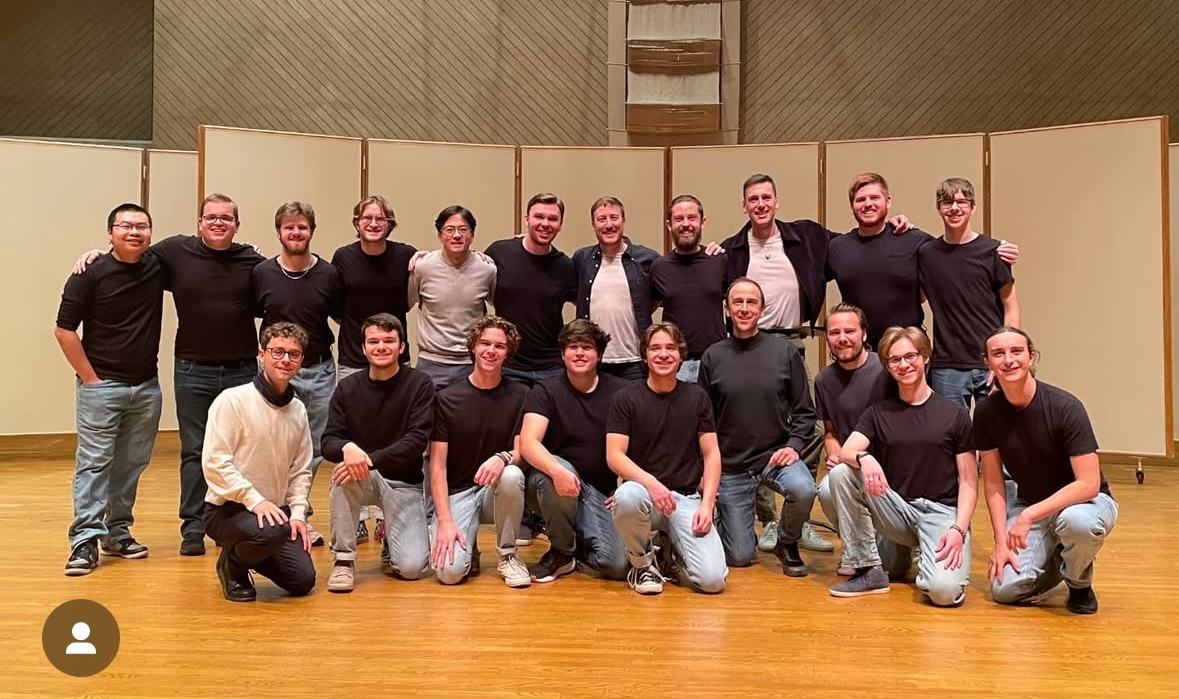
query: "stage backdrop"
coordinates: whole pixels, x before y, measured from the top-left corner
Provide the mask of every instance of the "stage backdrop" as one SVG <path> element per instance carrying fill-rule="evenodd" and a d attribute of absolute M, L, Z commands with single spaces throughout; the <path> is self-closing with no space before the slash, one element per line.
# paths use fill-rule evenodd
<path fill-rule="evenodd" d="M 720 242 L 734 234 L 749 221 L 742 208 L 743 197 L 742 184 L 751 174 L 764 173 L 774 178 L 780 202 L 778 217 L 783 220 L 809 219 L 821 222 L 820 189 L 820 145 L 815 143 L 792 144 L 685 147 L 671 149 L 672 186 L 669 198 L 683 194 L 692 194 L 701 200 L 705 208 L 706 222 L 702 238 L 704 243 L 711 241 Z M 820 337 L 804 340 L 808 365 L 812 375 L 823 365 L 826 356 L 825 343 Z"/>
<path fill-rule="evenodd" d="M 145 203 L 153 218 L 153 242 L 174 235 L 193 235 L 197 228 L 198 184 L 198 154 L 194 151 L 147 150 L 147 180 Z M 160 378 L 164 402 L 160 425 L 161 429 L 177 429 L 173 386 L 174 358 L 174 343 L 176 328 L 175 307 L 170 294 L 166 294 L 160 350 Z"/>
<path fill-rule="evenodd" d="M 1103 451 L 1160 455 L 1173 453 L 1169 263 L 1167 219 L 1166 118 L 1162 117 L 991 134 L 991 221 L 994 229 L 1024 243 L 1024 255 L 1015 273 L 1023 326 L 1042 352 L 1039 377 L 1074 393 L 1086 404 Z"/>
<path fill-rule="evenodd" d="M 4 366 L 11 368 L 5 391 L 8 400 L 0 402 L 0 432 L 10 434 L 74 433 L 76 377 L 62 354 L 53 334 L 61 294 L 75 259 L 85 250 L 110 247 L 105 223 L 110 210 L 122 202 L 141 202 L 143 153 L 138 149 L 0 139 L 0 210 L 7 212 L 2 230 L 8 257 L 15 263 L 6 275 L 0 275 L 0 294 L 5 300 L 4 325 L 16 334 L 0 345 Z"/>

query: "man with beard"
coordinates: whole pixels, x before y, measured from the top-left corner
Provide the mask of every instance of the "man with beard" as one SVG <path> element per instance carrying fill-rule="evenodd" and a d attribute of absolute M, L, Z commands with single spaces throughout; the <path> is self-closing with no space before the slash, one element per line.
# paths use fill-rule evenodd
<path fill-rule="evenodd" d="M 340 319 L 343 300 L 342 284 L 338 270 L 309 250 L 316 227 L 315 212 L 309 204 L 293 201 L 280 206 L 275 215 L 275 226 L 282 253 L 257 265 L 254 270 L 254 286 L 262 330 L 276 322 L 286 321 L 297 324 L 310 334 L 299 373 L 290 383 L 307 411 L 313 446 L 311 466 L 313 479 L 322 460 L 321 439 L 327 423 L 331 397 L 336 386 L 336 371 L 332 348 L 335 339 L 328 321 L 329 317 Z M 311 546 L 323 546 L 324 538 L 307 522 Z M 308 507 L 308 519 L 314 511 Z"/>
<path fill-rule="evenodd" d="M 757 540 L 753 530 L 756 491 L 762 484 L 783 496 L 784 502 L 779 519 L 776 553 L 785 576 L 806 577 L 808 570 L 797 548 L 816 496 L 815 482 L 799 455 L 813 437 L 815 416 L 809 389 L 809 378 L 801 355 L 790 340 L 758 331 L 757 323 L 763 311 L 762 289 L 750 279 L 740 277 L 729 287 L 725 306 L 734 326 L 731 337 L 711 346 L 703 355 L 698 380 L 711 399 L 722 456 L 722 467 L 717 504 L 719 529 L 728 565 L 740 567 L 752 565 Z"/>
<path fill-rule="evenodd" d="M 249 574 L 251 570 L 268 578 L 293 596 L 305 596 L 313 590 L 316 578 L 305 519 L 311 482 L 311 440 L 306 413 L 290 384 L 299 369 L 309 335 L 294 323 L 278 322 L 262 330 L 257 361 L 262 365 L 251 384 L 230 388 L 219 395 L 210 408 L 203 452 L 203 472 L 208 485 L 203 517 L 208 534 L 222 549 L 215 566 L 224 598 L 234 602 L 253 602 L 257 592 Z"/>
<path fill-rule="evenodd" d="M 497 278 L 492 302 L 496 314 L 514 324 L 518 329 L 521 340 L 518 352 L 514 352 L 503 371 L 503 377 L 530 387 L 541 380 L 558 376 L 564 371 L 556 339 L 564 322 L 562 312 L 565 304 L 574 300 L 576 291 L 576 278 L 571 259 L 552 245 L 561 230 L 565 210 L 564 203 L 553 193 L 538 193 L 530 199 L 525 209 L 526 234 L 521 238 L 510 238 L 492 243 L 485 252 L 497 266 Z"/>
<path fill-rule="evenodd" d="M 641 336 L 651 324 L 651 300 L 650 267 L 659 254 L 647 247 L 633 243 L 625 235 L 625 210 L 621 200 L 607 195 L 591 204 L 591 222 L 599 244 L 577 249 L 572 258 L 577 284 L 576 309 L 577 317 L 593 320 L 611 339 L 601 358 L 601 371 L 629 380 L 641 380 L 646 373 L 639 349 Z"/>
<path fill-rule="evenodd" d="M 933 392 L 926 382 L 926 369 L 931 351 L 928 337 L 918 328 L 892 327 L 882 337 L 879 354 L 898 386 L 899 396 L 873 405 L 860 417 L 849 439 L 842 445 L 840 462 L 828 475 L 847 563 L 856 570 L 852 577 L 829 588 L 831 596 L 852 597 L 889 592 L 889 576 L 885 569 L 908 570 L 914 546 L 919 552 L 916 585 L 936 607 L 955 606 L 962 602 L 969 579 L 970 563 L 969 527 L 977 499 L 977 464 L 973 450 L 970 419 L 965 410 Z M 896 562 L 883 560 L 876 538 L 877 532 L 896 544 Z"/>
<path fill-rule="evenodd" d="M 418 360 L 416 368 L 430 377 L 436 390 L 440 390 L 467 377 L 472 369 L 472 359 L 466 344 L 466 333 L 473 323 L 486 314 L 486 304 L 495 294 L 497 270 L 494 264 L 487 264 L 471 248 L 477 223 L 473 213 L 464 207 L 455 205 L 444 208 L 434 221 L 441 249 L 421 257 L 416 263 L 410 279 L 410 303 L 418 305 Z"/>
<path fill-rule="evenodd" d="M 1118 520 L 1118 508 L 1099 465 L 1097 440 L 1083 404 L 1072 394 L 1034 378 L 1037 350 L 1025 331 L 1004 326 L 992 333 L 985 343 L 987 368 L 993 372 L 1000 390 L 979 404 L 974 416 L 975 435 L 981 455 L 987 503 L 994 536 L 994 549 L 987 569 L 994 601 L 1001 604 L 1026 603 L 1054 589 L 1063 579 L 1068 589 L 1067 610 L 1078 615 L 1098 612 L 1098 601 L 1092 589 L 1094 560 Z M 1018 487 L 1018 498 L 1009 498 L 1003 470 L 1005 464 Z"/>

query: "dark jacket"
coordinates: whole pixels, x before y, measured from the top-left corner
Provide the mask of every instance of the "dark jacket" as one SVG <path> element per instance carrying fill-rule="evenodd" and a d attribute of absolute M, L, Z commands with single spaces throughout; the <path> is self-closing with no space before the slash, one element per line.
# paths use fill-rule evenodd
<path fill-rule="evenodd" d="M 804 323 L 814 324 L 824 306 L 825 299 L 827 246 L 834 234 L 815 221 L 803 220 L 787 222 L 776 220 L 786 254 L 798 277 L 801 298 L 800 305 Z M 747 223 L 740 231 L 721 243 L 728 256 L 729 273 L 730 279 L 745 276 L 749 266 L 749 247 L 748 238 L 753 223 Z"/>
<path fill-rule="evenodd" d="M 627 246 L 622 255 L 622 263 L 627 280 L 640 338 L 652 322 L 651 316 L 652 302 L 650 275 L 651 264 L 660 256 L 655 250 L 632 242 L 624 236 Z M 602 254 L 600 246 L 595 244 L 577 250 L 572 258 L 577 283 L 576 314 L 577 318 L 590 318 L 590 299 L 593 282 L 600 267 Z"/>

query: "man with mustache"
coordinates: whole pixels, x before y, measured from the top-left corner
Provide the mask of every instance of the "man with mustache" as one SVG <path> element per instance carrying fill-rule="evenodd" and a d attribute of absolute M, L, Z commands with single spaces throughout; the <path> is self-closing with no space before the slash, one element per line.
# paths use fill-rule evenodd
<path fill-rule="evenodd" d="M 283 251 L 277 256 L 258 264 L 254 270 L 253 281 L 262 330 L 276 322 L 293 322 L 309 332 L 309 340 L 299 372 L 290 384 L 305 407 L 310 426 L 313 445 L 311 466 L 313 479 L 322 460 L 321 448 L 322 436 L 327 423 L 331 397 L 336 386 L 336 370 L 332 347 L 335 339 L 328 318 L 340 319 L 342 313 L 343 291 L 339 271 L 309 250 L 316 227 L 315 211 L 309 204 L 293 201 L 279 207 L 274 217 L 276 232 Z M 323 537 L 308 523 L 311 546 L 323 546 Z M 313 512 L 309 506 L 308 519 Z"/>
<path fill-rule="evenodd" d="M 68 532 L 71 553 L 64 568 L 67 576 L 87 575 L 98 565 L 99 545 L 105 555 L 129 559 L 145 558 L 150 550 L 132 536 L 133 512 L 140 477 L 150 461 L 160 419 L 162 396 L 158 380 L 158 358 L 165 272 L 157 256 L 146 254 L 153 238 L 150 213 L 133 203 L 116 206 L 107 217 L 107 232 L 113 250 L 79 275 L 71 275 L 65 284 L 56 320 L 55 337 L 77 378 L 77 448 L 73 490 L 74 516 Z"/>
<path fill-rule="evenodd" d="M 405 330 L 392 314 L 378 314 L 366 319 L 361 329 L 365 340 L 364 351 L 370 364 L 368 372 L 348 376 L 339 383 L 332 398 L 330 415 L 323 437 L 323 456 L 338 465 L 333 469 L 330 495 L 331 507 L 331 545 L 334 561 L 327 588 L 333 592 L 350 592 L 354 586 L 357 536 L 354 527 L 361 506 L 381 506 L 388 519 L 383 538 L 390 572 L 399 579 L 419 579 L 429 568 L 429 541 L 423 485 L 423 455 L 433 423 L 434 388 L 426 374 L 399 363 Z"/>
<path fill-rule="evenodd" d="M 305 596 L 313 590 L 316 578 L 305 519 L 311 482 L 312 443 L 306 412 L 290 384 L 299 370 L 308 338 L 306 331 L 290 322 L 277 322 L 262 330 L 257 360 L 261 367 L 251 383 L 222 391 L 210 408 L 203 453 L 203 471 L 208 487 L 203 515 L 206 530 L 222 549 L 215 566 L 224 598 L 234 602 L 254 602 L 257 594 L 249 571 L 254 570 L 294 596 Z"/>
<path fill-rule="evenodd" d="M 633 243 L 625 235 L 625 208 L 618 198 L 607 196 L 598 199 L 591 206 L 591 220 L 598 244 L 581 248 L 574 253 L 572 260 L 577 282 L 576 311 L 578 317 L 592 319 L 611 339 L 601 359 L 601 371 L 628 380 L 641 380 L 647 373 L 639 351 L 641 336 L 651 324 L 652 299 L 649 267 L 660 256 L 653 249 Z"/>

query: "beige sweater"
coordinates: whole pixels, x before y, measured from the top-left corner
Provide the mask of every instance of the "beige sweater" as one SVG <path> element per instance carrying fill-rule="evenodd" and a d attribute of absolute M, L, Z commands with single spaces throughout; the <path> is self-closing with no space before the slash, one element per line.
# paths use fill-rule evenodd
<path fill-rule="evenodd" d="M 202 467 L 208 486 L 206 502 L 221 506 L 229 501 L 241 503 L 251 511 L 264 500 L 290 507 L 291 519 L 304 520 L 312 478 L 311 467 L 312 443 L 305 407 L 297 398 L 281 409 L 268 403 L 251 383 L 224 390 L 214 401 L 210 409 L 203 448 Z"/>
<path fill-rule="evenodd" d="M 470 364 L 472 360 L 466 344 L 466 334 L 471 325 L 486 313 L 486 305 L 493 296 L 497 275 L 497 268 L 472 253 L 459 268 L 448 264 L 440 251 L 433 251 L 418 261 L 410 278 L 409 289 L 410 305 L 418 304 L 418 356 L 436 362 L 447 364 Z"/>

